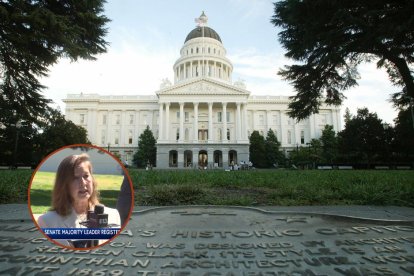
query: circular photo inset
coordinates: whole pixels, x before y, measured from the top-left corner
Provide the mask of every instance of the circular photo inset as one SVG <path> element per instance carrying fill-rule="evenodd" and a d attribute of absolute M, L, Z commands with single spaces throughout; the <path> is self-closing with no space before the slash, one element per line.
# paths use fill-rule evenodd
<path fill-rule="evenodd" d="M 131 215 L 133 207 L 133 186 L 128 172 L 118 159 L 104 149 L 95 146 L 84 144 L 65 146 L 55 151 L 44 159 L 35 170 L 30 181 L 28 193 L 28 204 L 33 220 L 38 228 L 49 240 L 61 246 L 72 249 L 89 249 L 101 246 L 109 242 L 116 237 L 125 226 Z"/>

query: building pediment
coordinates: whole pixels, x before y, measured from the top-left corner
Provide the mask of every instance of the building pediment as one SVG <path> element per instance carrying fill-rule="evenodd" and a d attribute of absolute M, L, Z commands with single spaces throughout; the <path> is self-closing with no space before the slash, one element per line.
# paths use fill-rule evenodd
<path fill-rule="evenodd" d="M 201 78 L 199 79 L 190 81 L 185 83 L 181 83 L 164 88 L 156 92 L 158 96 L 171 95 L 202 95 L 235 96 L 249 96 L 250 92 L 242 88 L 229 84 L 224 83 L 213 79 L 205 78 Z"/>

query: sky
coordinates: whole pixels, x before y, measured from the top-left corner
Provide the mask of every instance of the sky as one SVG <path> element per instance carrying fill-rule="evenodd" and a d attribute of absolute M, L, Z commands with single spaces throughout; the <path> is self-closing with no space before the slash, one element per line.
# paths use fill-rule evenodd
<path fill-rule="evenodd" d="M 276 73 L 285 65 L 293 64 L 292 60 L 285 58 L 285 52 L 278 40 L 278 29 L 270 23 L 273 12 L 273 1 L 269 0 L 119 0 L 108 0 L 105 6 L 105 15 L 112 21 L 107 25 L 108 31 L 106 39 L 109 43 L 107 52 L 97 56 L 97 60 L 72 62 L 64 58 L 50 68 L 49 76 L 40 80 L 48 88 L 44 90 L 45 97 L 50 98 L 64 112 L 65 106 L 62 101 L 67 94 L 92 93 L 103 95 L 155 95 L 163 79 L 167 78 L 173 81 L 173 65 L 179 57 L 180 50 L 188 33 L 196 27 L 195 18 L 199 17 L 203 10 L 208 17 L 208 26 L 214 29 L 220 36 L 229 58 L 233 65 L 233 81 L 243 80 L 252 95 L 290 96 L 295 94 L 293 87 Z M 375 65 L 366 63 L 359 66 L 360 77 L 358 86 L 343 92 L 347 98 L 342 105 L 342 116 L 347 106 L 355 116 L 358 108 L 366 107 L 372 112 L 376 112 L 385 123 L 392 123 L 397 114 L 389 101 L 391 94 L 399 90 L 392 86 L 385 71 L 377 69 Z"/>

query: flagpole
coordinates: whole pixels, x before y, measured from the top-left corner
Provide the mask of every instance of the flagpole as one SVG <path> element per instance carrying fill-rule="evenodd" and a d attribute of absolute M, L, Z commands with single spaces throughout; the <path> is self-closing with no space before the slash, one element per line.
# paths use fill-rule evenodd
<path fill-rule="evenodd" d="M 208 19 L 208 18 L 203 11 L 199 18 L 196 18 L 195 21 L 198 25 L 198 26 L 202 28 L 202 50 L 201 48 L 202 54 L 202 62 L 201 75 L 203 78 L 206 74 L 205 53 L 204 32 L 204 28 L 207 23 Z"/>

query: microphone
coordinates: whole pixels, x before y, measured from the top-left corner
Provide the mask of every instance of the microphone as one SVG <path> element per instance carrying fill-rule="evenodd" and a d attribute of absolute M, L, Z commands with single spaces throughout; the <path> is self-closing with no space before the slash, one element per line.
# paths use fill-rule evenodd
<path fill-rule="evenodd" d="M 108 214 L 104 214 L 104 205 L 100 204 L 98 204 L 97 206 L 96 204 L 94 211 L 88 211 L 87 216 L 87 227 L 90 228 L 103 228 L 108 226 Z"/>
<path fill-rule="evenodd" d="M 90 228 L 103 228 L 108 226 L 108 214 L 104 214 L 104 205 L 100 204 L 98 204 L 97 206 L 96 204 L 94 211 L 88 211 L 87 216 L 87 227 Z M 88 248 L 89 247 L 97 246 L 99 244 L 99 240 L 89 240 L 87 244 L 88 244 Z"/>
<path fill-rule="evenodd" d="M 80 224 L 87 227 L 88 228 L 103 228 L 108 227 L 108 214 L 104 214 L 104 205 L 100 204 L 98 204 L 98 206 L 97 204 L 92 212 L 92 210 L 88 210 L 87 215 L 87 220 L 82 222 L 80 222 Z M 99 240 L 72 240 L 71 242 L 75 248 L 83 248 L 96 246 L 99 244 Z"/>

